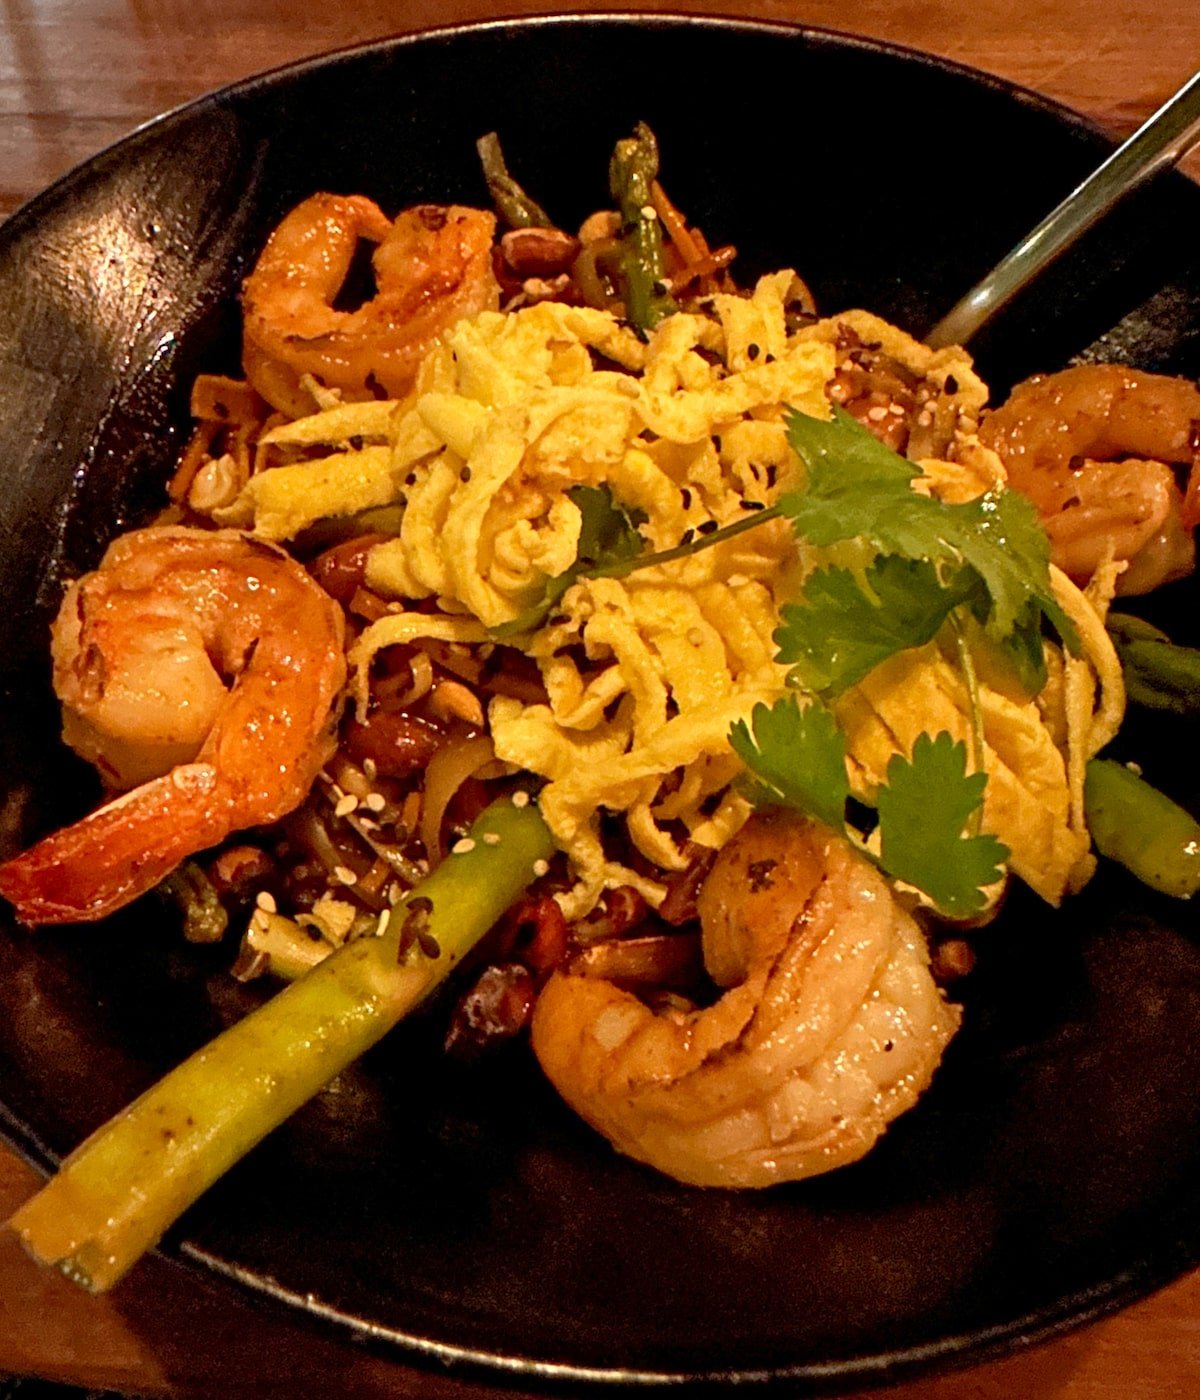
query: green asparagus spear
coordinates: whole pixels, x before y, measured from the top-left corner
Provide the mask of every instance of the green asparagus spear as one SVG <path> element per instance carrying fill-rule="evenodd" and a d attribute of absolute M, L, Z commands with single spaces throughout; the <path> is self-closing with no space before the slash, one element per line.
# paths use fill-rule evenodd
<path fill-rule="evenodd" d="M 113 1285 L 199 1195 L 260 1140 L 378 1040 L 439 983 L 535 876 L 535 864 L 552 854 L 551 838 L 536 808 L 504 799 L 491 804 L 452 854 L 392 912 L 385 932 L 349 943 L 175 1069 L 70 1154 L 55 1177 L 9 1221 L 32 1254 L 93 1291 Z"/>
<path fill-rule="evenodd" d="M 497 133 L 491 132 L 478 139 L 476 144 L 486 182 L 492 199 L 502 218 L 514 229 L 533 227 L 538 228 L 551 228 L 552 224 L 547 214 L 525 191 L 509 172 L 502 151 Z"/>
<path fill-rule="evenodd" d="M 678 310 L 665 285 L 666 271 L 661 226 L 652 205 L 651 185 L 657 176 L 659 161 L 657 143 L 653 133 L 645 123 L 638 123 L 634 136 L 618 142 L 611 160 L 609 175 L 611 193 L 618 204 L 623 220 L 622 236 L 623 242 L 622 266 L 626 282 L 626 313 L 631 323 L 641 331 L 651 330 L 665 317 Z"/>
<path fill-rule="evenodd" d="M 1113 760 L 1093 759 L 1087 766 L 1085 789 L 1087 823 L 1097 850 L 1127 867 L 1138 879 L 1158 891 L 1181 898 L 1191 897 L 1200 887 L 1200 824 L 1184 810 L 1124 765 Z"/>
<path fill-rule="evenodd" d="M 1113 613 L 1108 616 L 1107 625 L 1122 663 L 1128 696 L 1131 701 L 1146 707 L 1169 711 L 1186 716 L 1200 714 L 1200 649 L 1175 645 L 1165 633 L 1145 621 L 1129 615 Z"/>

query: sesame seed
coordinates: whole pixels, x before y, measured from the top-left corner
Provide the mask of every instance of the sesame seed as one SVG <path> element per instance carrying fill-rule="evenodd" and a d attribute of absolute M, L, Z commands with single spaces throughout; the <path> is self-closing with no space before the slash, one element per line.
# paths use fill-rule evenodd
<path fill-rule="evenodd" d="M 372 832 L 379 830 L 379 823 L 369 818 L 359 815 L 358 824 L 363 831 Z"/>
<path fill-rule="evenodd" d="M 461 469 L 460 476 L 460 481 L 464 483 L 470 482 L 471 478 L 471 470 L 469 466 L 465 466 Z"/>
<path fill-rule="evenodd" d="M 393 907 L 400 902 L 403 897 L 403 890 L 398 884 L 393 883 L 388 886 L 386 895 L 389 905 Z"/>
<path fill-rule="evenodd" d="M 877 422 L 882 421 L 887 414 L 887 409 L 882 406 L 873 406 L 867 410 L 867 416 L 870 421 Z"/>
<path fill-rule="evenodd" d="M 346 886 L 352 886 L 357 883 L 357 876 L 354 871 L 344 866 L 339 865 L 334 867 L 333 874 L 336 880 Z"/>
<path fill-rule="evenodd" d="M 761 501 L 748 499 L 741 499 L 740 504 L 743 509 L 749 511 L 757 511 L 765 509 L 765 503 Z"/>
<path fill-rule="evenodd" d="M 454 843 L 451 849 L 451 854 L 456 855 L 461 855 L 469 853 L 475 849 L 475 842 L 472 838 L 464 837 Z"/>
<path fill-rule="evenodd" d="M 711 519 L 702 522 L 696 527 L 699 534 L 704 535 L 708 535 L 714 532 L 719 528 L 717 521 Z"/>
<path fill-rule="evenodd" d="M 528 806 L 530 801 L 530 794 L 526 791 L 522 789 L 513 793 L 512 798 L 513 805 L 518 808 L 524 808 Z"/>
<path fill-rule="evenodd" d="M 369 792 L 363 801 L 369 810 L 378 813 L 383 811 L 386 806 L 386 799 L 381 793 L 375 792 Z"/>
<path fill-rule="evenodd" d="M 549 864 L 547 860 L 540 858 L 534 861 L 532 868 L 534 875 L 539 878 L 545 876 L 549 870 Z"/>
<path fill-rule="evenodd" d="M 419 947 L 426 956 L 433 960 L 441 956 L 441 948 L 436 938 L 425 930 L 420 930 L 416 936 Z"/>
<path fill-rule="evenodd" d="M 927 409 L 919 413 L 917 421 L 920 426 L 927 427 L 933 423 L 933 414 Z"/>
<path fill-rule="evenodd" d="M 683 546 L 689 545 L 695 537 L 695 530 L 689 526 L 682 534 L 679 542 Z"/>
<path fill-rule="evenodd" d="M 353 794 L 345 794 L 338 801 L 335 807 L 335 816 L 339 818 L 343 818 L 353 813 L 358 808 L 358 798 Z"/>
<path fill-rule="evenodd" d="M 648 219 L 657 219 L 657 212 L 652 204 L 646 204 L 641 207 L 640 213 L 643 218 Z"/>
<path fill-rule="evenodd" d="M 277 911 L 277 904 L 275 898 L 269 891 L 262 890 L 257 893 L 255 902 L 258 909 L 268 914 L 275 914 Z"/>
<path fill-rule="evenodd" d="M 496 832 L 485 832 L 482 839 L 485 845 L 494 846 L 501 844 L 501 835 Z"/>
<path fill-rule="evenodd" d="M 888 412 L 893 415 L 899 417 L 903 417 L 905 414 L 905 409 L 900 404 L 894 403 L 888 404 Z"/>
<path fill-rule="evenodd" d="M 363 760 L 363 772 L 369 782 L 373 782 L 377 776 L 377 762 L 372 758 L 368 757 Z"/>
<path fill-rule="evenodd" d="M 391 912 L 390 908 L 382 911 L 378 918 L 376 933 L 381 937 L 385 932 L 391 919 Z"/>
<path fill-rule="evenodd" d="M 758 343 L 750 343 L 747 347 L 747 356 L 752 361 L 757 360 L 761 352 Z"/>

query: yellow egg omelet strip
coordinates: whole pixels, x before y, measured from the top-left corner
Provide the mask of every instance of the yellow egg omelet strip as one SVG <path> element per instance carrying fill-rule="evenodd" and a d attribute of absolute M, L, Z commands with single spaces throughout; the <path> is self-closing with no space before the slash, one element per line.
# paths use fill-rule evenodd
<path fill-rule="evenodd" d="M 867 312 L 849 312 L 789 332 L 785 310 L 795 276 L 784 271 L 762 279 L 749 296 L 714 296 L 711 315 L 669 316 L 645 343 L 606 312 L 548 303 L 461 321 L 423 363 L 414 392 L 404 402 L 337 405 L 269 434 L 270 446 L 285 454 L 327 448 L 327 457 L 280 466 L 252 478 L 233 509 L 269 538 L 288 538 L 318 520 L 395 502 L 405 510 L 398 535 L 370 551 L 366 585 L 401 610 L 419 598 L 435 600 L 437 612 L 402 610 L 367 627 L 352 651 L 361 702 L 371 656 L 381 647 L 430 639 L 477 643 L 521 614 L 577 557 L 583 518 L 573 488 L 604 487 L 654 551 L 742 518 L 802 483 L 803 472 L 786 436 L 785 409 L 827 414 L 826 391 L 848 338 L 876 345 L 950 399 L 956 424 L 949 462 L 925 461 L 921 487 L 949 500 L 968 499 L 1004 478 L 998 461 L 973 435 L 987 392 L 961 349 L 933 352 Z M 786 693 L 787 669 L 774 660 L 779 609 L 816 561 L 780 519 L 681 560 L 625 577 L 580 579 L 565 591 L 548 622 L 519 643 L 540 668 L 549 703 L 493 698 L 488 717 L 497 757 L 545 778 L 541 808 L 577 878 L 561 901 L 570 918 L 587 914 L 606 888 L 629 884 L 656 904 L 664 886 L 608 855 L 600 815 L 620 814 L 635 849 L 665 872 L 686 866 L 688 840 L 719 848 L 749 813 L 733 782 L 741 768 L 727 741 L 731 723 Z M 981 661 L 979 686 L 989 779 L 983 823 L 1012 849 L 1012 867 L 1052 903 L 1086 871 L 1087 843 L 1080 809 L 1083 754 L 1115 703 L 1105 657 L 1089 631 L 1087 660 L 1052 660 L 1056 700 L 1038 706 Z M 886 661 L 839 701 L 855 791 L 870 799 L 896 752 L 909 753 L 919 732 L 945 730 L 970 741 L 970 705 L 959 669 L 933 644 Z M 1097 673 L 1102 676 L 1100 708 L 1092 704 Z"/>

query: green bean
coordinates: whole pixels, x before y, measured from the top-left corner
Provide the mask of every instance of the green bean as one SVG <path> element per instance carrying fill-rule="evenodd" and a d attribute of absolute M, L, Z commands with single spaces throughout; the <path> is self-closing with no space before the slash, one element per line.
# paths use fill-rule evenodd
<path fill-rule="evenodd" d="M 1110 614 L 1107 623 L 1123 667 L 1128 698 L 1133 703 L 1186 716 L 1200 714 L 1200 649 L 1175 645 L 1164 632 L 1138 618 L 1122 614 Z"/>
<path fill-rule="evenodd" d="M 537 809 L 505 799 L 491 804 L 448 858 L 392 912 L 385 932 L 348 943 L 173 1070 L 67 1158 L 56 1176 L 9 1221 L 33 1255 L 94 1292 L 109 1288 L 217 1178 L 420 1003 L 528 885 L 554 847 Z"/>
<path fill-rule="evenodd" d="M 1085 786 L 1086 819 L 1097 850 L 1125 866 L 1142 882 L 1165 894 L 1188 899 L 1200 886 L 1200 824 L 1187 812 L 1124 765 L 1112 760 L 1094 759 L 1088 764 Z"/>

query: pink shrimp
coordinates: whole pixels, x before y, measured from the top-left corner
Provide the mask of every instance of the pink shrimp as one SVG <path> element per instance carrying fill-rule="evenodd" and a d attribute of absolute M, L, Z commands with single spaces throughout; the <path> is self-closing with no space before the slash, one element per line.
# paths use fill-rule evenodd
<path fill-rule="evenodd" d="M 958 1009 L 945 1002 L 931 978 L 923 936 L 874 869 L 841 838 L 786 810 L 757 814 L 720 854 L 699 896 L 704 956 L 711 977 L 728 991 L 709 1008 L 655 1011 L 610 980 L 559 971 L 551 977 L 537 1000 L 532 1027 L 533 1049 L 551 1081 L 572 1108 L 627 1154 L 683 1181 L 700 1185 L 759 1187 L 826 1171 L 860 1157 L 927 1086 L 958 1021 Z"/>
<path fill-rule="evenodd" d="M 29 925 L 100 919 L 155 885 L 189 855 L 217 844 L 234 831 L 272 821 L 299 805 L 334 747 L 333 710 L 345 680 L 342 612 L 300 565 L 278 550 L 234 532 L 157 526 L 125 534 L 110 547 L 98 569 L 69 587 L 53 629 L 54 681 L 64 708 L 64 738 L 98 767 L 111 788 L 135 786 L 84 818 L 0 865 L 0 892 Z"/>
<path fill-rule="evenodd" d="M 984 418 L 981 439 L 1000 454 L 1013 486 L 1033 499 L 1050 538 L 1054 562 L 1078 582 L 1085 582 L 1109 556 L 1129 564 L 1118 585 L 1122 593 L 1145 592 L 1194 568 L 1195 499 L 1200 485 L 1200 390 L 1189 381 L 1135 371 L 1119 365 L 1087 365 L 1029 379 L 1016 388 L 1007 403 Z M 1186 504 L 1171 466 L 1192 466 Z"/>
<path fill-rule="evenodd" d="M 350 399 L 369 399 L 379 392 L 398 398 L 410 389 L 421 360 L 436 340 L 457 321 L 498 305 L 498 287 L 491 267 L 495 217 L 485 211 L 459 206 L 420 205 L 404 211 L 392 223 L 369 198 L 318 193 L 300 203 L 275 229 L 243 288 L 244 333 L 243 362 L 248 380 L 270 404 L 295 418 L 314 411 L 315 401 L 299 381 L 306 374 Z M 373 257 L 378 293 L 355 310 L 337 310 L 333 304 L 345 281 L 360 238 L 377 244 Z"/>

